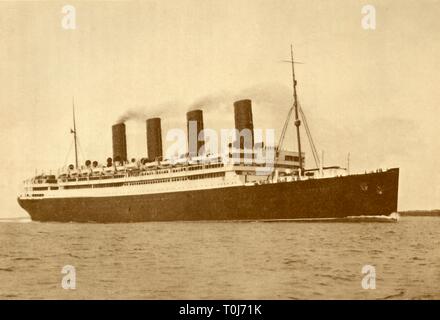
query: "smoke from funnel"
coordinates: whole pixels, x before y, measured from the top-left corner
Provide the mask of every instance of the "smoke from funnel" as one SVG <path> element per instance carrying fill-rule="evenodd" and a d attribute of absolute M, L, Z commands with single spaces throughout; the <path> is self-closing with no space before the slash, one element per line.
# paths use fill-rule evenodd
<path fill-rule="evenodd" d="M 140 121 L 144 122 L 146 118 L 147 119 L 153 117 L 159 117 L 172 118 L 176 115 L 170 112 L 175 110 L 176 106 L 182 105 L 182 103 L 174 102 L 168 102 L 152 106 L 139 106 L 127 109 L 122 115 L 120 115 L 116 122 L 120 123 L 132 120 L 133 121 Z"/>
<path fill-rule="evenodd" d="M 252 86 L 239 91 L 220 91 L 216 93 L 204 96 L 191 103 L 189 107 L 189 111 L 196 109 L 202 106 L 205 111 L 212 111 L 216 110 L 221 111 L 230 111 L 230 107 L 233 102 L 244 99 L 252 99 L 253 102 L 257 104 L 265 104 L 277 106 L 281 108 L 289 108 L 292 104 L 292 97 L 291 90 L 286 86 L 273 83 L 266 83 Z"/>
<path fill-rule="evenodd" d="M 145 105 L 137 106 L 127 109 L 119 118 L 117 122 L 127 121 L 135 123 L 127 124 L 127 128 L 138 128 L 138 131 L 133 131 L 136 137 L 130 141 L 137 143 L 133 150 L 145 150 L 145 120 L 149 118 L 158 117 L 162 117 L 162 128 L 164 136 L 163 144 L 164 152 L 171 143 L 165 140 L 168 130 L 176 128 L 186 129 L 185 113 L 202 107 L 205 119 L 205 125 L 212 129 L 217 130 L 224 128 L 234 128 L 234 116 L 233 103 L 238 100 L 247 99 L 251 99 L 253 104 L 254 112 L 254 121 L 255 125 L 264 127 L 271 126 L 276 129 L 276 134 L 278 135 L 284 122 L 288 111 L 292 104 L 292 96 L 291 87 L 274 83 L 263 83 L 250 86 L 241 90 L 223 90 L 216 91 L 212 94 L 200 97 L 192 101 L 175 100 L 150 106 Z M 145 156 L 144 152 L 138 156 L 140 157 Z M 254 137 L 257 139 L 255 143 L 259 142 L 260 138 Z M 290 143 L 293 139 L 289 139 L 286 143 Z"/>
<path fill-rule="evenodd" d="M 116 123 L 120 123 L 132 120 L 144 122 L 146 118 L 157 117 L 161 117 L 167 120 L 172 119 L 176 120 L 181 117 L 176 115 L 176 107 L 185 105 L 189 106 L 186 111 L 190 111 L 198 109 L 202 106 L 205 111 L 209 111 L 229 112 L 231 105 L 235 101 L 250 98 L 256 105 L 265 104 L 277 106 L 281 108 L 287 108 L 291 106 L 292 102 L 291 91 L 289 87 L 273 83 L 266 83 L 264 84 L 257 84 L 239 91 L 221 91 L 201 97 L 189 104 L 176 101 L 163 103 L 153 106 L 139 106 L 127 109 L 117 120 Z"/>

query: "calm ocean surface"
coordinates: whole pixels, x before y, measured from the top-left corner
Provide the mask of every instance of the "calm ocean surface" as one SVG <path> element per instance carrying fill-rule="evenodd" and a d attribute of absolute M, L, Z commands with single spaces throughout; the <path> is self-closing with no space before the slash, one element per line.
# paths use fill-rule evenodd
<path fill-rule="evenodd" d="M 379 298 L 412 299 L 440 299 L 440 217 L 402 217 L 398 223 L 309 223 L 287 222 L 278 223 L 196 222 L 114 224 L 38 223 L 0 222 L 0 298 L 5 299 L 195 299 L 373 299 Z M 73 265 L 76 269 L 76 290 L 64 290 L 61 286 L 61 270 L 64 265 Z M 362 266 L 367 264 L 376 266 L 376 290 L 362 290 Z"/>

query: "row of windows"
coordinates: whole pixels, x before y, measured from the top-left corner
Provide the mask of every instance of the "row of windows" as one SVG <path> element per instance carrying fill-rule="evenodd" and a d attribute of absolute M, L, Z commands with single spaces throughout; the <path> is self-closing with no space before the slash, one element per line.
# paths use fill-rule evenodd
<path fill-rule="evenodd" d="M 299 162 L 299 158 L 300 160 L 299 156 L 295 156 L 287 155 L 285 157 L 285 161 L 290 161 Z M 303 162 L 305 160 L 303 156 L 302 159 Z"/>
<path fill-rule="evenodd" d="M 141 172 L 140 175 L 144 176 L 145 175 L 163 174 L 173 172 L 173 173 L 177 172 L 188 171 L 217 168 L 224 166 L 221 162 L 217 164 L 211 164 L 203 166 L 202 165 L 170 169 L 158 170 L 152 170 Z M 71 177 L 61 179 L 62 182 L 72 182 L 81 181 L 94 180 L 107 179 L 122 178 L 126 176 L 125 174 L 98 174 L 100 175 L 81 176 L 77 178 Z M 139 176 L 139 170 L 138 172 L 128 172 L 126 175 L 130 177 L 135 176 Z"/>
<path fill-rule="evenodd" d="M 84 185 L 78 185 L 68 186 L 64 186 L 64 189 L 78 189 L 97 188 L 101 188 L 112 187 L 116 187 L 123 186 L 124 184 L 123 182 L 120 182 L 116 183 L 112 183 L 98 184 L 90 185 L 92 184 Z"/>
<path fill-rule="evenodd" d="M 135 185 L 152 184 L 168 182 L 182 181 L 191 180 L 204 179 L 209 178 L 222 177 L 226 176 L 224 172 L 220 172 L 216 173 L 213 173 L 196 175 L 187 177 L 181 177 L 162 179 L 158 179 L 150 180 L 135 182 L 126 182 L 128 183 L 120 182 L 112 183 L 79 185 L 64 186 L 64 189 L 80 189 L 95 188 L 118 187 L 125 185 Z"/>
<path fill-rule="evenodd" d="M 194 180 L 207 178 L 224 177 L 225 175 L 225 173 L 223 172 L 217 172 L 219 173 L 204 174 L 200 175 L 188 176 L 189 180 Z"/>
<path fill-rule="evenodd" d="M 172 169 L 171 172 L 175 172 L 188 171 L 198 170 L 205 169 L 219 168 L 224 166 L 223 163 L 215 163 L 217 164 L 212 164 L 201 166 L 203 165 L 194 166 L 179 168 Z"/>
<path fill-rule="evenodd" d="M 94 180 L 105 179 L 122 178 L 126 176 L 121 174 L 115 175 L 111 174 L 113 175 L 106 175 L 92 176 L 86 177 L 72 178 L 66 178 L 60 180 L 63 182 L 72 182 L 81 181 Z"/>
<path fill-rule="evenodd" d="M 203 168 L 202 166 L 196 166 L 192 167 L 188 167 L 188 170 L 191 171 L 195 170 L 199 170 Z"/>
<path fill-rule="evenodd" d="M 75 185 L 73 186 L 65 186 L 64 189 L 81 189 L 90 188 L 93 186 L 91 185 Z"/>
<path fill-rule="evenodd" d="M 135 182 L 126 183 L 126 185 L 136 185 L 153 184 L 166 182 L 170 182 L 172 180 L 170 179 L 154 179 L 156 180 L 151 180 Z M 185 178 L 175 178 L 177 179 L 173 179 L 173 181 L 182 181 L 187 179 Z"/>
<path fill-rule="evenodd" d="M 226 173 L 222 172 L 219 172 L 221 173 L 213 173 L 207 174 L 197 175 L 186 177 L 180 177 L 164 179 L 157 179 L 144 181 L 136 182 L 126 183 L 126 185 L 135 185 L 152 184 L 168 182 L 184 181 L 189 180 L 193 180 L 210 178 L 219 177 L 224 177 Z"/>
<path fill-rule="evenodd" d="M 203 165 L 184 167 L 171 169 L 159 170 L 153 170 L 142 173 L 142 175 L 162 174 L 167 173 L 173 172 L 173 173 L 177 172 L 188 171 L 198 170 L 205 169 L 219 168 L 223 166 L 222 162 L 217 164 L 212 164 L 201 166 Z"/>
<path fill-rule="evenodd" d="M 168 170 L 149 170 L 151 171 L 144 172 L 143 175 L 161 174 L 167 173 L 170 171 Z"/>
<path fill-rule="evenodd" d="M 97 184 L 93 185 L 93 188 L 98 188 L 115 187 L 119 187 L 124 185 L 124 183 L 123 182 L 120 182 L 116 183 L 111 183 L 101 184 Z"/>

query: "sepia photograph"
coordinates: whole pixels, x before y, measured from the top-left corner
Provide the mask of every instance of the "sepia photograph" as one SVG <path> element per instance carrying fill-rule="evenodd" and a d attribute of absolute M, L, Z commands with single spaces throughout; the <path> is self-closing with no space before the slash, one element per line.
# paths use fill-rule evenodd
<path fill-rule="evenodd" d="M 440 300 L 440 89 L 440 0 L 385 0 L 221 0 L 118 0 L 108 1 L 0 1 L 0 157 L 0 300 L 175 300 L 170 312 L 173 316 L 270 318 L 263 300 Z"/>

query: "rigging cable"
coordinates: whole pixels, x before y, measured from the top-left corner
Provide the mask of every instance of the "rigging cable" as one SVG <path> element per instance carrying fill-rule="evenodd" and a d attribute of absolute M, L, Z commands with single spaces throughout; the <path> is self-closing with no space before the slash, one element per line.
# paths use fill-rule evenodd
<path fill-rule="evenodd" d="M 305 129 L 309 142 L 314 160 L 317 167 L 318 168 L 320 168 L 320 161 L 318 153 L 312 137 L 312 135 L 309 127 L 307 121 L 305 114 L 299 102 L 298 103 L 299 111 L 304 124 Z M 281 150 L 285 137 L 285 136 L 287 129 L 294 107 L 291 107 L 286 118 L 280 137 L 278 145 L 276 150 L 278 151 Z"/>
<path fill-rule="evenodd" d="M 298 103 L 299 110 L 302 120 L 303 118 L 303 121 L 306 132 L 312 152 L 317 168 L 320 168 L 320 161 L 319 156 L 317 151 L 312 137 L 311 132 L 308 125 L 305 114 L 299 102 Z"/>
<path fill-rule="evenodd" d="M 73 143 L 73 142 L 72 140 L 68 151 L 65 158 L 64 163 L 64 167 L 66 166 L 68 158 L 72 149 Z"/>
<path fill-rule="evenodd" d="M 294 109 L 294 107 L 292 106 L 289 111 L 281 133 L 278 145 L 276 149 L 276 151 L 277 151 L 281 150 L 284 140 L 287 128 L 290 121 L 291 115 Z"/>
<path fill-rule="evenodd" d="M 78 138 L 80 137 L 77 137 L 77 141 L 79 150 L 82 157 L 83 162 L 86 158 L 85 156 L 84 158 L 84 154 L 81 146 L 81 142 L 80 144 L 81 140 Z"/>

